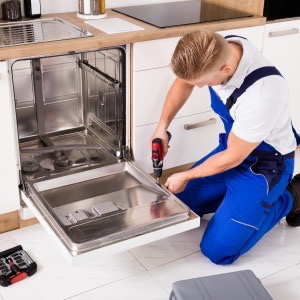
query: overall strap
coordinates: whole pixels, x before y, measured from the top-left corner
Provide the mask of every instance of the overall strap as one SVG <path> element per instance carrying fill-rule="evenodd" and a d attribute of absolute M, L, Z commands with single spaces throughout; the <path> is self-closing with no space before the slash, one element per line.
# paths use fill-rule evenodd
<path fill-rule="evenodd" d="M 295 138 L 296 138 L 297 146 L 299 146 L 300 144 L 300 137 L 296 130 L 295 129 L 293 125 L 292 124 L 292 128 Z"/>
<path fill-rule="evenodd" d="M 258 69 L 255 70 L 248 75 L 246 77 L 240 88 L 235 89 L 231 96 L 227 99 L 226 104 L 227 109 L 230 110 L 230 109 L 236 102 L 239 97 L 253 84 L 257 81 L 265 77 L 273 75 L 277 75 L 283 77 L 282 75 L 275 67 L 271 66 L 266 66 L 268 67 L 262 67 Z M 298 147 L 300 144 L 300 137 L 293 126 L 292 124 L 292 128 Z"/>
<path fill-rule="evenodd" d="M 275 67 L 271 66 L 266 66 L 255 70 L 246 76 L 246 77 L 240 88 L 235 89 L 231 96 L 227 99 L 226 106 L 228 110 L 230 110 L 232 106 L 236 103 L 237 99 L 252 85 L 257 81 L 265 77 L 273 75 L 277 75 L 282 76 L 281 74 Z"/>
<path fill-rule="evenodd" d="M 237 38 L 235 37 L 240 38 L 247 40 L 246 38 L 241 36 L 235 35 L 228 35 L 223 37 L 226 39 L 233 38 Z"/>

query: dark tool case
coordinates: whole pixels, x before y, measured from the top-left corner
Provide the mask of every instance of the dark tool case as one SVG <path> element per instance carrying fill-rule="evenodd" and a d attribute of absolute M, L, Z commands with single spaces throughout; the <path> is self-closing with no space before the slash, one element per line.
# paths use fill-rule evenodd
<path fill-rule="evenodd" d="M 271 296 L 268 293 L 259 280 L 252 271 L 248 270 L 233 272 L 229 273 L 197 278 L 174 282 L 173 285 L 169 300 L 272 300 Z"/>
<path fill-rule="evenodd" d="M 29 276 L 32 276 L 37 270 L 37 265 L 31 258 L 23 249 L 21 245 L 17 246 L 4 251 L 0 252 L 0 286 L 6 287 L 19 281 L 24 279 Z"/>

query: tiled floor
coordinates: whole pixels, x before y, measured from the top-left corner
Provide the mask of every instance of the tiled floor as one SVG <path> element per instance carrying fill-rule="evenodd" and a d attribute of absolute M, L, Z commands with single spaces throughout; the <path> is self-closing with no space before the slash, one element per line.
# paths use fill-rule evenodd
<path fill-rule="evenodd" d="M 82 266 L 70 267 L 59 252 L 53 241 L 39 224 L 6 233 L 0 235 L 0 248 L 5 246 L 9 243 L 22 245 L 23 247 L 38 264 L 38 270 L 35 275 L 7 288 L 0 287 L 0 299 L 9 300 L 22 299 L 27 300 L 58 300 L 62 299 L 81 300 L 91 300 L 95 299 L 112 300 L 120 299 L 125 300 L 163 300 L 167 299 L 174 281 L 190 278 L 230 272 L 240 270 L 251 269 L 262 282 L 274 300 L 300 300 L 300 228 L 292 228 L 286 225 L 284 220 L 270 232 L 251 250 L 231 266 L 216 266 L 201 254 L 198 245 L 208 221 L 202 218 L 201 227 L 187 232 L 96 261 L 92 261 Z M 300 172 L 300 153 L 297 153 L 297 162 L 296 171 Z"/>
<path fill-rule="evenodd" d="M 140 300 L 160 300 L 167 299 L 174 281 L 190 278 L 223 273 L 247 269 L 251 269 L 262 282 L 273 298 L 277 300 L 285 300 L 300 299 L 300 228 L 291 228 L 283 221 L 267 234 L 261 242 L 232 265 L 228 266 L 217 266 L 213 264 L 198 251 L 198 244 L 208 220 L 202 220 L 201 227 L 193 230 L 118 254 L 80 266 L 70 267 L 59 252 L 49 236 L 39 224 L 0 235 L 0 247 L 8 240 L 21 245 L 32 257 L 38 263 L 38 272 L 31 277 L 7 288 L 0 287 L 0 299 L 13 300 L 20 298 L 34 300 L 48 299 L 55 300 L 64 299 L 85 300 L 96 299 L 113 300 L 117 299 Z"/>

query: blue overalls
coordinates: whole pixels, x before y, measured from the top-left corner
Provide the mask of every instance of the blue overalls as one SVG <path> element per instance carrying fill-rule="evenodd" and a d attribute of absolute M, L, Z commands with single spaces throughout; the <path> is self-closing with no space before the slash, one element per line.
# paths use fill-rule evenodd
<path fill-rule="evenodd" d="M 190 181 L 185 190 L 176 195 L 195 212 L 201 216 L 210 213 L 215 213 L 209 222 L 200 244 L 203 254 L 216 264 L 231 264 L 241 255 L 249 250 L 271 229 L 284 217 L 290 212 L 293 204 L 292 195 L 285 189 L 291 180 L 294 168 L 294 151 L 283 156 L 269 144 L 262 142 L 240 165 L 225 172 L 204 178 L 198 178 Z M 275 67 L 263 67 L 249 74 L 245 79 L 241 87 L 235 90 L 225 105 L 213 89 L 209 87 L 211 98 L 211 107 L 222 119 L 225 129 L 225 133 L 220 134 L 218 147 L 195 164 L 193 168 L 205 161 L 209 157 L 227 148 L 227 140 L 234 121 L 229 113 L 229 109 L 244 92 L 256 81 L 266 76 L 275 75 L 281 76 Z M 299 137 L 294 131 L 297 142 Z"/>

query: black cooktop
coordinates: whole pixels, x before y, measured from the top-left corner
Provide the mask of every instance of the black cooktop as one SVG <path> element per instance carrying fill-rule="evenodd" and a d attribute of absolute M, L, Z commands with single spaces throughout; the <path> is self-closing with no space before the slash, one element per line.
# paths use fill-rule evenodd
<path fill-rule="evenodd" d="M 249 13 L 227 8 L 208 3 L 198 0 L 193 0 L 191 1 L 186 1 L 145 5 L 116 8 L 113 10 L 126 15 L 150 24 L 161 28 L 207 22 L 223 20 L 236 18 L 249 17 L 254 16 Z"/>

